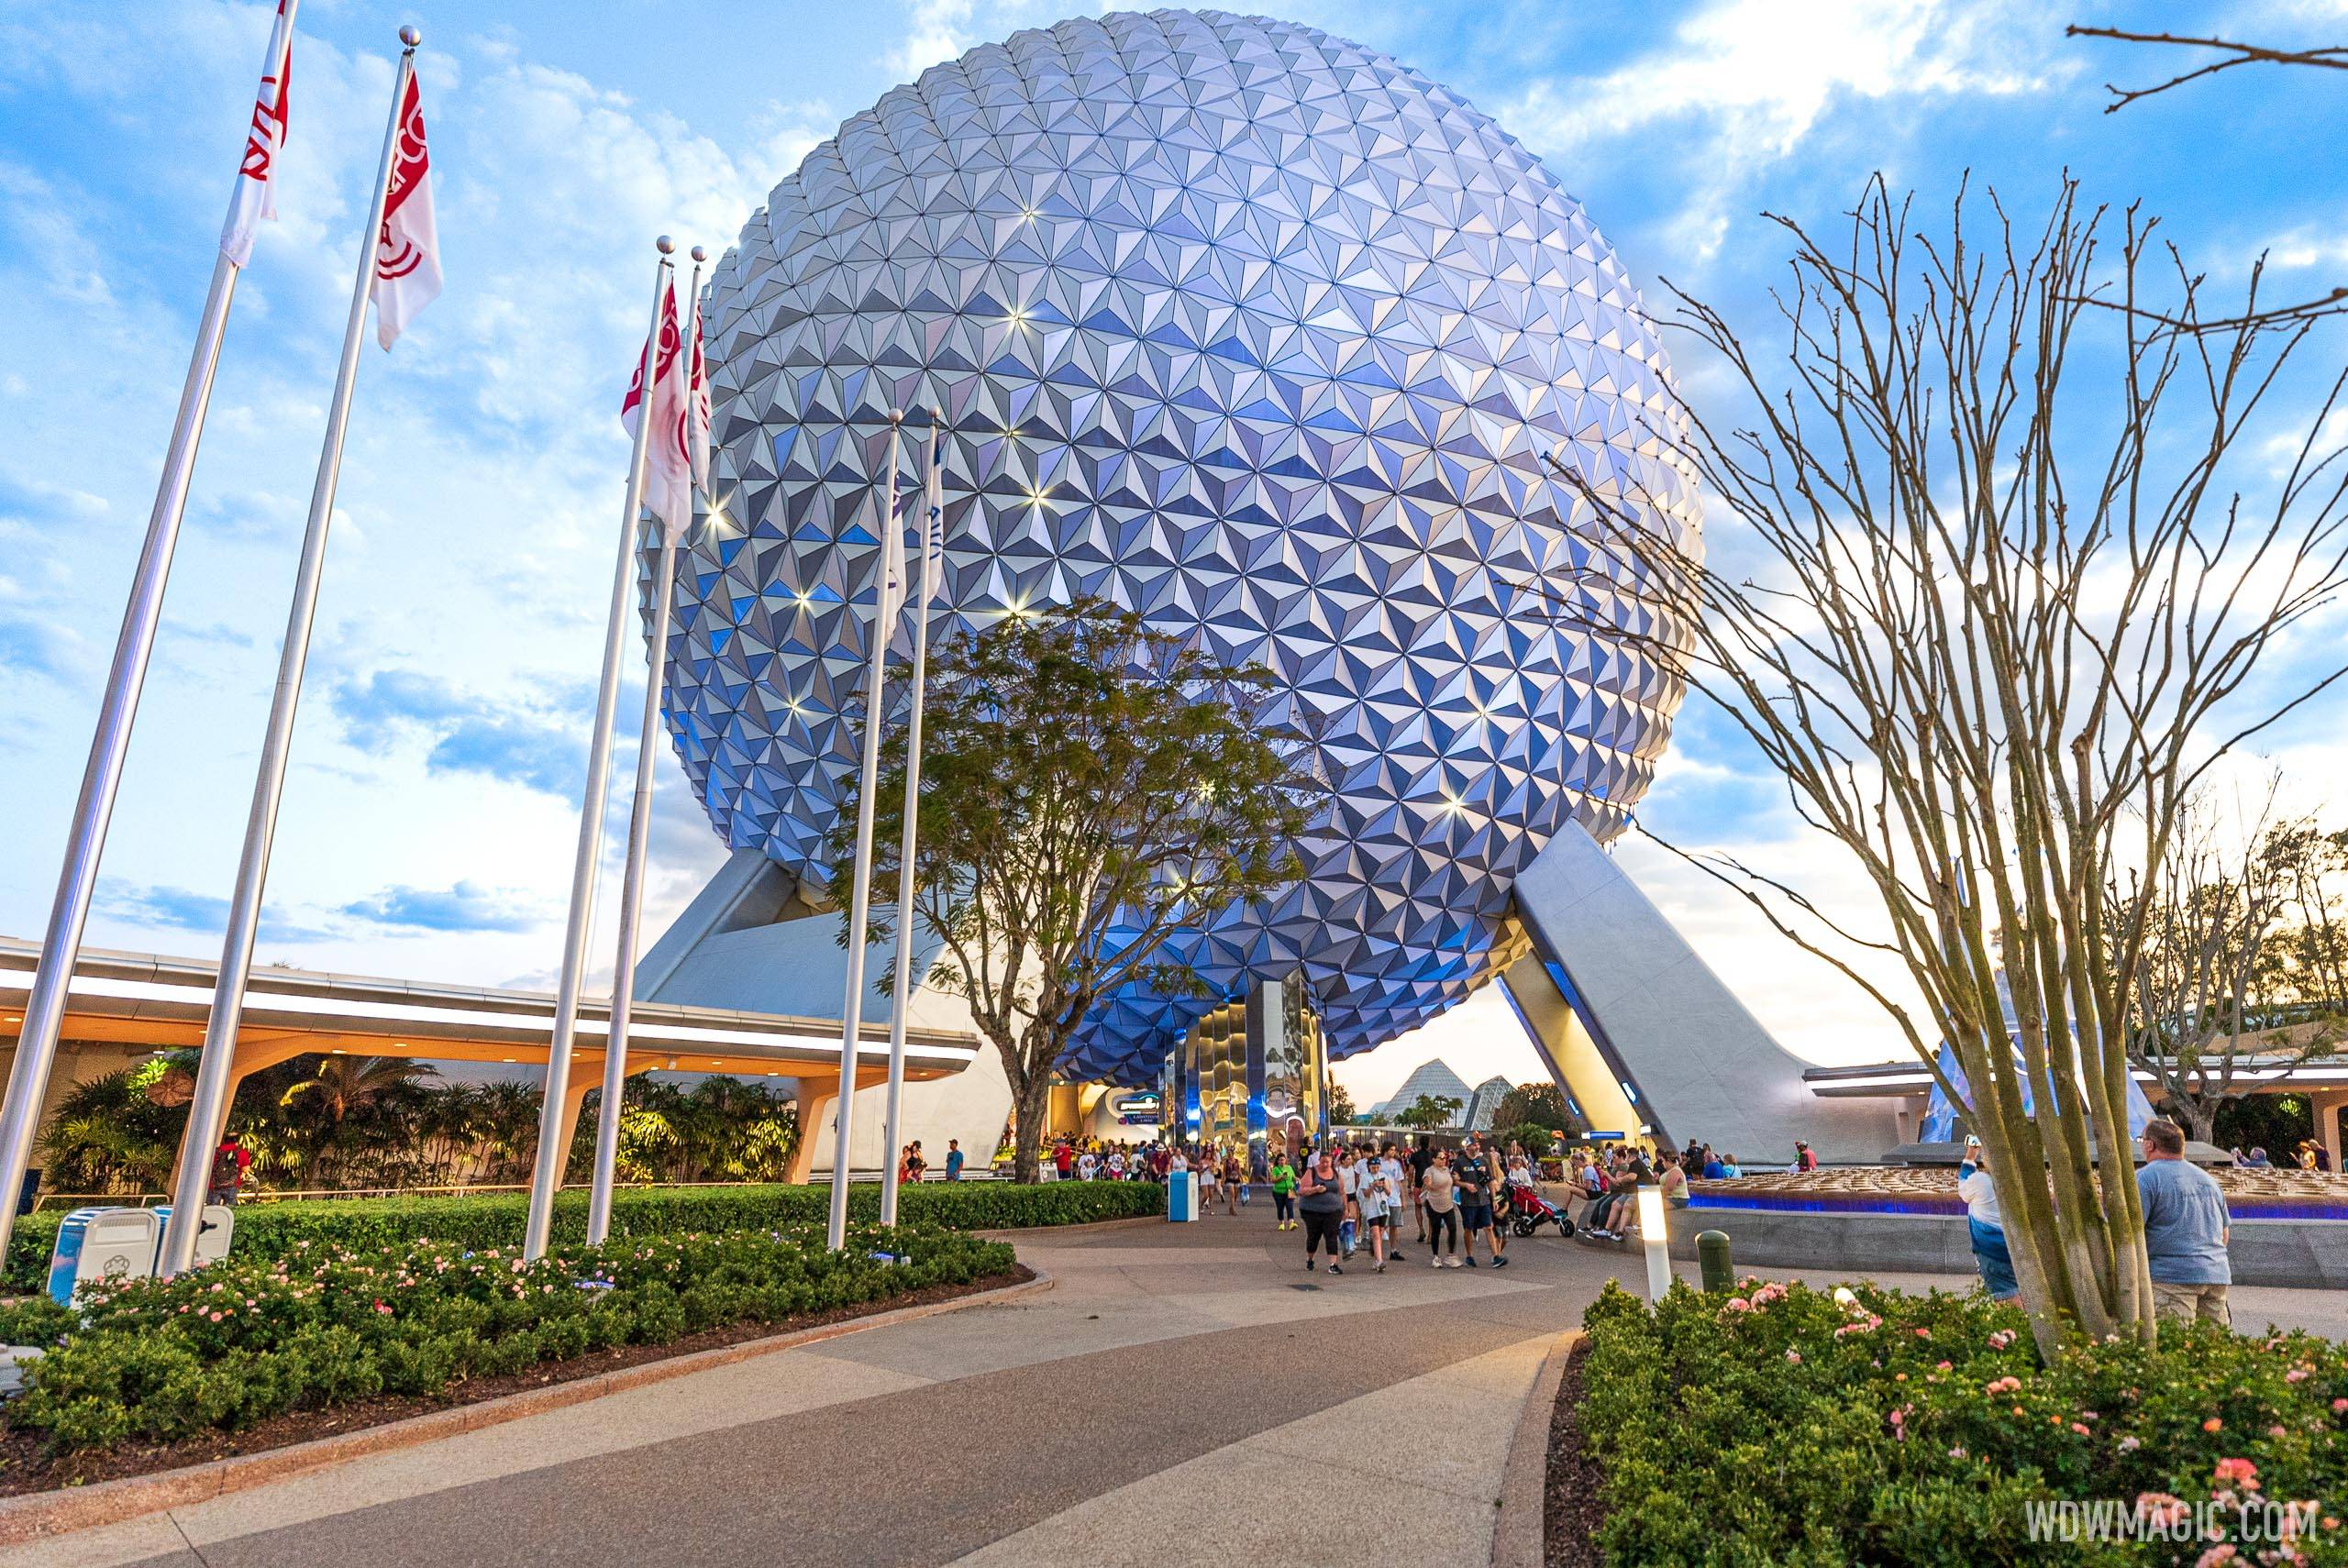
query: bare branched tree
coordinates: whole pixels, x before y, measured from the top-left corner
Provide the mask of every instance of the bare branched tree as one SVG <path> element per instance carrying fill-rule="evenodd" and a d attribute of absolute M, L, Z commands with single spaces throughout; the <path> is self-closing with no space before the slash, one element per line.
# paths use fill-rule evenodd
<path fill-rule="evenodd" d="M 2266 853 L 2290 887 L 2290 916 L 2286 928 L 2269 946 L 2262 987 L 2271 1001 L 2291 1009 L 2336 1035 L 2348 1034 L 2348 830 L 2324 830 L 2309 821 L 2289 824 L 2270 835 Z"/>
<path fill-rule="evenodd" d="M 1756 548 L 1767 569 L 1747 578 L 1716 568 L 1640 496 L 1560 468 L 1603 578 L 1636 585 L 1655 628 L 1631 641 L 1719 708 L 1786 779 L 1799 815 L 1849 854 L 1877 893 L 1883 935 L 1833 928 L 1799 885 L 1696 856 L 1790 937 L 1866 989 L 1928 1065 L 1945 1039 L 1970 1086 L 1971 1121 L 1989 1149 L 2024 1298 L 2048 1353 L 2067 1328 L 2151 1338 L 2154 1322 L 2126 1113 L 2131 1004 L 2143 963 L 2151 897 L 2110 898 L 2124 867 L 2161 865 L 2185 804 L 2213 762 L 2348 672 L 2331 665 L 2294 680 L 2260 667 L 2261 657 L 2348 582 L 2340 477 L 2316 439 L 2341 386 L 2294 420 L 2278 476 L 2250 429 L 2309 326 L 2169 333 L 2091 304 L 2162 287 L 2166 315 L 2196 320 L 2200 288 L 2132 207 L 2115 243 L 2067 179 L 2036 234 L 2017 229 L 1993 193 L 1987 225 L 1961 192 L 1941 233 L 1927 239 L 1878 177 L 1831 247 L 1790 218 L 1791 283 L 1779 293 L 1784 356 L 1758 358 L 1720 312 L 1681 293 L 1671 315 L 1741 382 L 1752 426 L 1721 425 L 1697 408 L 1680 454 L 1713 496 L 1714 534 Z M 1868 977 L 1856 948 L 1897 957 L 1922 1008 Z"/>
<path fill-rule="evenodd" d="M 2348 47 L 2279 48 L 2212 37 L 2198 37 L 2073 24 L 2066 28 L 2066 36 L 2154 47 L 2167 50 L 2188 50 L 2216 55 L 2145 87 L 2125 88 L 2107 82 L 2106 90 L 2111 96 L 2103 112 L 2113 115 L 2133 104 L 2243 66 L 2268 65 L 2348 71 Z M 2270 326 L 2348 313 L 2348 287 L 2336 287 L 2320 296 L 2255 312 L 2257 321 Z M 2196 331 L 2228 330 L 2241 323 L 2219 319 L 2195 322 Z M 2187 324 L 2179 320 L 2162 320 L 2159 324 L 2178 330 Z"/>
<path fill-rule="evenodd" d="M 2269 1073 L 2330 1056 L 2338 1033 L 2319 1017 L 2293 1026 L 2270 993 L 2280 970 L 2272 959 L 2302 892 L 2300 845 L 2313 828 L 2309 822 L 2274 823 L 2275 783 L 2271 781 L 2252 820 L 2229 827 L 2206 794 L 2181 810 L 2165 856 L 2151 872 L 2143 956 L 2132 995 L 2130 1054 L 2137 1067 L 2147 1073 L 2193 1137 L 2210 1142 L 2217 1109 Z M 2112 924 L 2123 921 L 2129 903 L 2144 896 L 2132 870 L 2132 886 L 2113 896 Z"/>
<path fill-rule="evenodd" d="M 2221 39 L 2072 24 L 2066 28 L 2066 36 L 2207 52 L 2216 56 L 2145 87 L 2129 88 L 2105 83 L 2112 100 L 2104 106 L 2109 115 L 2141 101 L 2245 65 L 2278 65 L 2348 71 L 2348 48 L 2334 46 L 2292 50 Z"/>

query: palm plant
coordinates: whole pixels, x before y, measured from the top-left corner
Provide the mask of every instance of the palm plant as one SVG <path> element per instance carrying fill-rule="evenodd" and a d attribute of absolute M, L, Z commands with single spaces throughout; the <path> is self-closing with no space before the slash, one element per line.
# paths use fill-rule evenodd
<path fill-rule="evenodd" d="M 305 1179 L 315 1181 L 330 1169 L 349 1164 L 354 1154 L 383 1151 L 382 1139 L 345 1139 L 345 1128 L 355 1120 L 365 1121 L 385 1099 L 415 1085 L 420 1079 L 437 1078 L 437 1069 L 412 1060 L 396 1057 L 331 1055 L 321 1058 L 314 1074 L 291 1085 L 279 1099 L 280 1108 L 305 1110 Z"/>
<path fill-rule="evenodd" d="M 52 1191 L 107 1192 L 161 1190 L 168 1184 L 180 1133 L 185 1122 L 184 1105 L 158 1105 L 145 1091 L 165 1070 L 160 1063 L 150 1063 L 78 1084 L 67 1092 L 39 1143 L 48 1187 Z"/>

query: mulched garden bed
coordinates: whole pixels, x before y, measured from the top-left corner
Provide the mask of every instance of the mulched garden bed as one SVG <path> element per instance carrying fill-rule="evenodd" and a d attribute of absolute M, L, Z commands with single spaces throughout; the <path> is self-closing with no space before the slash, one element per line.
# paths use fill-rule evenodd
<path fill-rule="evenodd" d="M 651 1363 L 907 1308 L 928 1305 L 1026 1282 L 1036 1271 L 1021 1264 L 1006 1272 L 959 1285 L 938 1285 L 880 1300 L 768 1322 L 744 1323 L 702 1331 L 662 1344 L 635 1344 L 538 1365 L 522 1373 L 463 1383 L 440 1398 L 386 1396 L 327 1407 L 289 1411 L 240 1430 L 214 1432 L 168 1444 L 126 1443 L 110 1450 L 79 1455 L 46 1456 L 38 1435 L 0 1429 L 0 1496 L 11 1496 L 170 1470 L 284 1447 L 548 1386 L 567 1383 Z"/>
<path fill-rule="evenodd" d="M 1589 1343 L 1585 1340 L 1571 1350 L 1561 1379 L 1549 1434 L 1544 1513 L 1544 1562 L 1547 1568 L 1599 1568 L 1603 1562 L 1593 1540 L 1605 1517 L 1599 1496 L 1599 1475 L 1593 1458 L 1588 1452 L 1578 1417 Z"/>

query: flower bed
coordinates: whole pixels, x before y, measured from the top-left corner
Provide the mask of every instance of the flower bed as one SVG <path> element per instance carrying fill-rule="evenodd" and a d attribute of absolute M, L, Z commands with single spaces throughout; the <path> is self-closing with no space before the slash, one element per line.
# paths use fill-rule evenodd
<path fill-rule="evenodd" d="M 1794 1562 L 1949 1565 L 2011 1562 L 2348 1562 L 2348 1351 L 2304 1332 L 2243 1338 L 2204 1329 L 2166 1329 L 2160 1351 L 2115 1342 L 2080 1345 L 2041 1366 L 2021 1314 L 1975 1295 L 1912 1297 L 1861 1286 L 1850 1297 L 1749 1280 L 1730 1297 L 1677 1286 L 1656 1311 L 1611 1285 L 1584 1319 L 1589 1336 L 1576 1417 L 1605 1520 L 1595 1540 L 1609 1563 Z M 2106 1505 L 2105 1529 L 2135 1532 L 2121 1541 L 2061 1541 L 2060 1501 Z M 2222 1540 L 2194 1534 L 2214 1525 Z"/>
<path fill-rule="evenodd" d="M 405 1245 L 420 1237 L 470 1248 L 511 1247 L 522 1238 L 527 1196 L 501 1193 L 460 1197 L 251 1203 L 238 1208 L 232 1251 L 238 1259 L 265 1261 L 287 1255 L 300 1245 L 371 1250 Z M 920 1183 L 901 1189 L 899 1220 L 908 1225 L 959 1230 L 1012 1229 L 1074 1224 L 1163 1213 L 1164 1188 L 1151 1183 L 1065 1182 L 1024 1186 L 1004 1182 Z M 775 1185 L 748 1187 L 621 1189 L 614 1194 L 612 1234 L 615 1237 L 744 1230 L 825 1220 L 829 1187 Z M 41 1289 L 61 1214 L 52 1211 L 22 1218 L 16 1225 L 2 1286 L 17 1293 Z M 556 1245 L 579 1245 L 585 1236 L 587 1193 L 571 1190 L 557 1199 L 550 1237 Z M 860 1183 L 850 1191 L 850 1218 L 878 1220 L 879 1187 Z"/>
<path fill-rule="evenodd" d="M 527 1264 L 515 1251 L 430 1241 L 370 1251 L 301 1244 L 275 1261 L 232 1260 L 168 1280 L 138 1280 L 83 1294 L 86 1322 L 45 1299 L 0 1310 L 0 1337 L 53 1347 L 25 1371 L 25 1391 L 5 1408 L 8 1432 L 36 1435 L 49 1452 L 99 1450 L 132 1441 L 166 1443 L 210 1430 L 244 1428 L 284 1412 L 393 1396 L 447 1397 L 460 1385 L 617 1346 L 670 1343 L 692 1332 L 735 1324 L 769 1324 L 1007 1274 L 1014 1264 L 1011 1246 L 953 1231 L 858 1227 L 843 1253 L 826 1252 L 820 1229 L 676 1235 L 561 1251 Z"/>

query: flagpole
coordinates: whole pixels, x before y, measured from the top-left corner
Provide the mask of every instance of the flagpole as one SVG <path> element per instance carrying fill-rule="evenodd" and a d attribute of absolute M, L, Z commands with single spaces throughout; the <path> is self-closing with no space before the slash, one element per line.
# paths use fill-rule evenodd
<path fill-rule="evenodd" d="M 619 549 L 607 617 L 606 635 L 578 840 L 555 1022 L 551 1038 L 524 1243 L 525 1257 L 535 1260 L 547 1251 L 554 1198 L 560 1188 L 569 1152 L 566 1099 L 602 842 L 603 821 L 626 624 L 633 585 L 664 292 L 668 289 L 673 241 L 664 234 L 655 243 L 659 254 L 648 336 L 639 371 L 641 392 L 625 496 Z"/>
<path fill-rule="evenodd" d="M 365 226 L 338 374 L 297 569 L 294 589 L 208 1021 L 180 1149 L 172 1206 L 159 1261 L 159 1273 L 172 1275 L 191 1266 L 207 1191 L 211 1156 L 226 1119 L 240 1021 L 306 657 L 311 638 L 368 304 L 373 291 L 381 231 L 404 98 L 421 34 L 412 26 L 398 33 L 404 47 L 393 83 L 391 112 Z"/>
<path fill-rule="evenodd" d="M 657 764 L 676 558 L 676 536 L 685 524 L 664 518 L 653 584 L 649 653 L 618 924 L 617 944 L 591 1188 L 587 1242 L 598 1246 L 607 1238 L 615 1176 L 621 1105 L 627 1077 L 626 1044 L 629 1032 L 637 952 L 639 914 Z M 708 252 L 697 245 L 692 250 L 694 266 L 688 299 L 698 303 L 701 270 Z M 648 381 L 638 428 L 649 422 L 652 401 Z"/>
<path fill-rule="evenodd" d="M 847 1210 L 857 1053 L 861 1024 L 874 813 L 873 797 L 883 720 L 882 702 L 892 615 L 889 581 L 890 530 L 901 527 L 895 508 L 903 411 L 891 410 L 886 481 L 879 503 L 882 532 L 875 575 L 876 588 L 867 681 L 856 845 L 850 900 L 839 1087 L 835 1099 L 836 1132 L 826 1243 L 835 1252 L 844 1246 Z M 883 1149 L 884 1170 L 893 1162 L 893 1151 Z"/>
<path fill-rule="evenodd" d="M 24 1012 L 4 1102 L 0 1100 L 0 1254 L 5 1254 L 50 1079 L 69 993 L 161 613 L 239 267 L 224 250 L 216 254 L 154 502 L 135 571 L 67 839 L 63 864 Z M 271 32 L 265 74 L 282 78 L 298 0 L 284 0 Z M 235 213 L 245 176 L 240 170 L 228 211 Z"/>
<path fill-rule="evenodd" d="M 897 1151 L 902 1134 L 902 1109 L 908 1005 L 914 954 L 911 937 L 928 627 L 942 557 L 942 423 L 939 412 L 932 407 L 930 442 L 925 468 L 922 547 L 922 592 L 915 616 L 905 778 L 901 833 L 892 1008 L 885 1102 L 880 1221 L 885 1227 L 897 1224 L 899 1190 Z"/>

